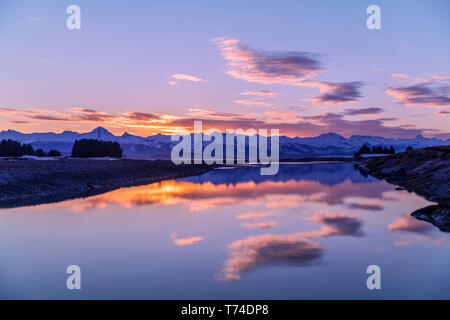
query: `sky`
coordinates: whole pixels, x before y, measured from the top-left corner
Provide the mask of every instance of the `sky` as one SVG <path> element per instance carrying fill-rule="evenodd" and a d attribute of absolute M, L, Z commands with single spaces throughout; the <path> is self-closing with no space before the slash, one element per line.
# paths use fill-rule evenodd
<path fill-rule="evenodd" d="M 101 125 L 115 134 L 129 133 L 144 136 L 160 133 L 169 134 L 192 130 L 194 120 L 202 120 L 204 129 L 280 129 L 280 135 L 306 137 L 333 131 L 347 137 L 355 134 L 391 137 L 413 137 L 420 134 L 429 137 L 450 138 L 450 21 L 448 17 L 450 2 L 401 0 L 296 1 L 168 1 L 42 0 L 38 1 L 2 0 L 0 4 L 0 130 L 12 129 L 26 133 L 71 130 L 85 133 Z M 74 4 L 81 8 L 81 30 L 68 30 L 66 8 Z M 369 30 L 366 25 L 368 5 L 377 4 L 381 11 L 381 29 Z"/>

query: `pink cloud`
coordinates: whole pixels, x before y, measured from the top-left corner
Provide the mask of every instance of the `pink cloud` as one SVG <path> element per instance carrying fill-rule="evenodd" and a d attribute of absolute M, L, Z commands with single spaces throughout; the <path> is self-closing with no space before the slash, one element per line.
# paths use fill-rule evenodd
<path fill-rule="evenodd" d="M 180 246 L 186 246 L 195 244 L 200 242 L 204 240 L 204 237 L 200 236 L 196 236 L 187 238 L 178 238 L 178 236 L 176 233 L 172 233 L 174 234 L 171 234 L 171 238 L 172 238 L 175 245 Z"/>
<path fill-rule="evenodd" d="M 205 82 L 207 81 L 203 79 L 192 75 L 179 73 L 177 74 L 172 75 L 172 78 L 178 80 L 183 80 L 195 82 Z"/>
<path fill-rule="evenodd" d="M 248 219 L 258 220 L 262 218 L 264 218 L 275 215 L 272 213 L 274 212 L 250 212 L 242 214 L 241 214 L 236 217 L 237 219 L 242 220 L 250 220 Z"/>
<path fill-rule="evenodd" d="M 222 55 L 227 62 L 227 74 L 237 79 L 241 79 L 252 82 L 267 84 L 281 84 L 292 85 L 311 77 L 317 76 L 321 69 L 320 62 L 316 59 L 316 55 L 305 52 L 272 52 L 262 51 L 250 48 L 241 44 L 239 40 L 225 37 L 221 37 L 212 40 L 221 51 Z"/>
<path fill-rule="evenodd" d="M 318 88 L 323 94 L 312 98 L 306 99 L 315 103 L 334 104 L 339 104 L 352 103 L 356 102 L 358 98 L 362 97 L 360 90 L 364 83 L 358 81 L 337 83 L 325 82 L 304 81 L 297 84 L 299 85 L 307 87 L 314 87 Z"/>
<path fill-rule="evenodd" d="M 246 223 L 242 223 L 242 226 L 247 228 L 250 229 L 266 229 L 271 228 L 277 226 L 277 222 L 275 221 L 270 221 L 266 222 L 260 222 Z"/>
<path fill-rule="evenodd" d="M 430 84 L 424 83 L 423 83 L 402 87 L 392 87 L 386 90 L 386 93 L 394 97 L 394 101 L 403 104 L 407 106 L 427 106 L 437 108 L 446 107 L 450 106 L 450 99 L 447 95 L 450 86 L 446 85 L 432 87 Z"/>
<path fill-rule="evenodd" d="M 392 76 L 396 78 L 407 79 L 409 79 L 411 76 L 409 74 L 401 73 L 392 73 Z"/>
<path fill-rule="evenodd" d="M 211 40 L 218 46 L 227 63 L 226 73 L 237 79 L 241 79 L 251 82 L 266 84 L 277 84 L 290 85 L 319 88 L 323 94 L 307 100 L 317 103 L 332 104 L 354 103 L 361 96 L 360 91 L 360 87 L 364 84 L 358 81 L 337 83 L 327 82 L 319 82 L 305 81 L 308 79 L 317 76 L 322 70 L 321 64 L 317 58 L 316 54 L 305 52 L 296 51 L 288 52 L 271 52 L 258 50 L 242 45 L 239 40 L 223 37 Z"/>
<path fill-rule="evenodd" d="M 278 93 L 266 90 L 260 90 L 258 91 L 249 91 L 241 92 L 240 95 L 250 95 L 260 97 L 274 98 L 274 97 L 278 96 Z"/>
<path fill-rule="evenodd" d="M 246 129 L 253 128 L 280 129 L 280 134 L 292 137 L 299 136 L 314 136 L 331 131 L 346 136 L 364 133 L 368 135 L 382 135 L 386 137 L 414 137 L 421 134 L 431 134 L 437 136 L 444 133 L 434 129 L 422 129 L 409 125 L 390 126 L 385 123 L 396 118 L 386 118 L 355 120 L 348 120 L 344 118 L 348 115 L 358 115 L 381 112 L 378 108 L 352 109 L 347 109 L 342 113 L 325 113 L 312 116 L 303 116 L 298 113 L 272 110 L 261 113 L 246 114 L 221 112 L 202 109 L 189 109 L 189 113 L 185 117 L 166 114 L 159 114 L 140 112 L 126 112 L 119 114 L 113 114 L 91 109 L 73 108 L 62 111 L 48 110 L 22 110 L 11 108 L 0 108 L 0 116 L 5 117 L 4 123 L 11 121 L 21 121 L 48 127 L 48 122 L 59 123 L 60 127 L 73 130 L 75 125 L 94 123 L 92 126 L 102 125 L 115 131 L 124 130 L 132 132 L 138 130 L 141 135 L 148 135 L 158 133 L 167 134 L 192 131 L 194 121 L 203 121 L 203 126 L 205 130 L 213 128 L 223 132 L 227 129 Z M 443 111 L 440 115 L 446 115 Z"/>
<path fill-rule="evenodd" d="M 251 100 L 242 99 L 238 100 L 235 100 L 236 103 L 241 104 L 247 106 L 251 106 L 268 107 L 273 106 L 273 104 L 264 101 L 258 100 L 251 99 L 253 100 Z"/>
<path fill-rule="evenodd" d="M 448 75 L 444 73 L 438 73 L 440 74 L 435 74 L 431 75 L 431 78 L 437 80 L 450 80 L 450 75 Z"/>

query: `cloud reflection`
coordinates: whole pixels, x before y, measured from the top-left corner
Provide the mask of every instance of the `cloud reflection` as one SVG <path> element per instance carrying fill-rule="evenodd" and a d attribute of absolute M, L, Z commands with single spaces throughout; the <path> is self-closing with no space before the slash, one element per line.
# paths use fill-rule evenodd
<path fill-rule="evenodd" d="M 341 214 L 328 214 L 324 215 L 316 214 L 308 220 L 323 224 L 321 230 L 296 233 L 285 235 L 267 234 L 249 237 L 245 239 L 236 241 L 229 245 L 230 252 L 231 257 L 227 260 L 221 273 L 218 277 L 219 280 L 235 280 L 240 279 L 243 272 L 249 272 L 261 267 L 275 265 L 285 265 L 299 267 L 303 267 L 317 264 L 324 253 L 325 249 L 319 242 L 311 240 L 315 238 L 339 235 L 356 236 L 362 236 L 363 232 L 361 231 L 362 223 L 358 218 Z"/>
<path fill-rule="evenodd" d="M 446 246 L 450 245 L 450 240 L 446 239 L 436 238 L 433 232 L 435 228 L 432 224 L 419 220 L 415 218 L 409 214 L 404 215 L 399 217 L 392 223 L 388 225 L 387 229 L 394 232 L 403 232 L 409 239 L 402 239 L 394 241 L 394 245 L 398 247 L 403 246 L 408 246 L 414 243 L 419 242 L 427 243 L 436 246 Z"/>
<path fill-rule="evenodd" d="M 388 230 L 393 231 L 403 231 L 416 233 L 421 234 L 427 234 L 433 229 L 432 225 L 416 219 L 408 214 L 398 217 L 396 221 L 388 225 Z"/>

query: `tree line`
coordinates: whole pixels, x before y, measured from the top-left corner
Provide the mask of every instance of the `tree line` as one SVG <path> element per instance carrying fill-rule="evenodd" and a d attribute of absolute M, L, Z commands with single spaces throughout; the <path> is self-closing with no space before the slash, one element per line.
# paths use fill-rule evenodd
<path fill-rule="evenodd" d="M 72 149 L 71 156 L 79 158 L 98 157 L 106 157 L 123 158 L 123 150 L 118 142 L 112 142 L 102 141 L 95 139 L 81 139 L 74 142 Z M 0 157 L 20 157 L 28 155 L 28 156 L 47 157 L 58 157 L 62 154 L 57 150 L 53 149 L 47 152 L 40 148 L 35 151 L 31 144 L 25 143 L 9 139 L 5 139 L 0 142 Z"/>
<path fill-rule="evenodd" d="M 123 150 L 118 142 L 101 141 L 96 139 L 83 139 L 79 140 L 76 140 L 73 145 L 71 155 L 73 157 L 81 158 L 96 157 L 107 157 L 122 158 L 123 154 Z"/>
<path fill-rule="evenodd" d="M 50 150 L 49 152 L 45 152 L 43 149 L 39 149 L 35 150 L 34 149 L 31 144 L 21 143 L 17 141 L 9 139 L 8 140 L 4 140 L 0 141 L 0 157 L 20 157 L 26 155 L 32 156 L 43 157 L 49 156 L 52 157 L 61 156 L 60 152 L 56 150 Z"/>
<path fill-rule="evenodd" d="M 360 155 L 363 154 L 395 154 L 396 152 L 393 146 L 391 145 L 388 149 L 387 146 L 381 146 L 381 145 L 370 148 L 368 145 L 364 144 L 359 150 L 359 151 L 354 154 L 356 156 L 355 157 Z"/>

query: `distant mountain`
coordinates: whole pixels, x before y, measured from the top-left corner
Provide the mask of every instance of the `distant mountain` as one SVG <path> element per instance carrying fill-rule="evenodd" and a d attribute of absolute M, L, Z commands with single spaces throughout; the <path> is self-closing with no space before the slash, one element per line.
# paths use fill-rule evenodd
<path fill-rule="evenodd" d="M 9 139 L 32 144 L 35 149 L 40 148 L 44 150 L 57 149 L 65 155 L 70 154 L 73 142 L 78 139 L 89 138 L 107 141 L 116 141 L 120 143 L 126 156 L 132 158 L 165 159 L 169 159 L 172 147 L 179 142 L 171 142 L 171 136 L 159 134 L 147 137 L 141 137 L 126 133 L 121 136 L 116 136 L 103 127 L 99 127 L 88 133 L 79 133 L 71 131 L 65 131 L 61 133 L 37 133 L 25 134 L 14 130 L 0 131 L 0 140 Z M 450 145 L 450 139 L 442 140 L 435 138 L 430 139 L 419 135 L 414 138 L 386 138 L 378 136 L 370 136 L 356 135 L 346 138 L 338 134 L 329 132 L 315 137 L 309 137 L 305 138 L 280 136 L 280 158 L 293 158 L 319 156 L 351 156 L 364 144 L 372 147 L 379 145 L 388 147 L 392 145 L 396 151 L 404 151 L 409 145 L 416 149 L 431 146 Z M 203 142 L 204 146 L 210 142 Z"/>

